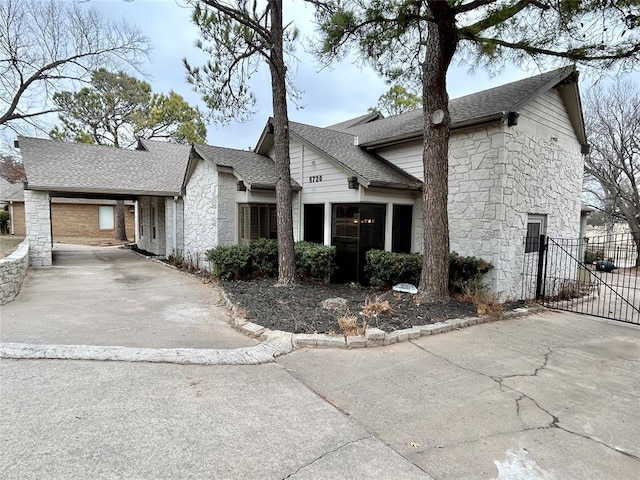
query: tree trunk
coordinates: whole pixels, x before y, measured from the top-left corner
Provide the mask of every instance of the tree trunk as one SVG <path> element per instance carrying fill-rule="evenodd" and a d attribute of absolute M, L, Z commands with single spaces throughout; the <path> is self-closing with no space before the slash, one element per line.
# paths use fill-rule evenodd
<path fill-rule="evenodd" d="M 423 242 L 424 256 L 419 288 L 420 298 L 426 301 L 445 301 L 449 299 L 448 285 L 449 263 L 449 234 L 447 202 L 448 198 L 448 151 L 451 122 L 448 105 L 448 96 L 446 86 L 446 75 L 458 41 L 455 25 L 455 18 L 446 1 L 430 0 L 428 4 L 435 21 L 429 23 L 425 59 L 422 66 L 423 82 L 424 139 L 423 148 L 424 187 L 423 192 Z"/>
<path fill-rule="evenodd" d="M 295 262 L 293 228 L 292 203 L 289 146 L 289 133 L 286 88 L 286 68 L 284 60 L 283 43 L 282 0 L 268 0 L 271 13 L 271 25 L 270 29 L 272 43 L 269 62 L 272 86 L 273 119 L 274 135 L 274 159 L 277 176 L 276 189 L 277 229 L 279 262 L 278 277 L 278 285 L 289 285 L 295 283 Z"/>
<path fill-rule="evenodd" d="M 115 239 L 119 241 L 127 241 L 125 221 L 125 206 L 123 200 L 116 200 L 116 230 Z"/>

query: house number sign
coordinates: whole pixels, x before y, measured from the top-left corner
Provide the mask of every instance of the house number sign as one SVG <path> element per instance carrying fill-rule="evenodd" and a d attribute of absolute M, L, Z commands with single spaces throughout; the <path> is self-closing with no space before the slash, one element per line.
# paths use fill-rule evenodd
<path fill-rule="evenodd" d="M 309 179 L 309 183 L 314 183 L 321 182 L 322 180 L 322 175 L 319 175 L 315 176 L 310 176 Z"/>

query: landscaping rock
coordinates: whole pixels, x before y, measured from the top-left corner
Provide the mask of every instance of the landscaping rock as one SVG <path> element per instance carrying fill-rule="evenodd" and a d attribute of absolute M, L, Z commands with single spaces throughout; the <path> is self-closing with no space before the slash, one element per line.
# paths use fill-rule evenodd
<path fill-rule="evenodd" d="M 348 302 L 346 299 L 339 297 L 335 297 L 333 298 L 329 298 L 322 301 L 321 304 L 322 307 L 327 310 L 340 311 L 345 311 L 348 307 Z"/>

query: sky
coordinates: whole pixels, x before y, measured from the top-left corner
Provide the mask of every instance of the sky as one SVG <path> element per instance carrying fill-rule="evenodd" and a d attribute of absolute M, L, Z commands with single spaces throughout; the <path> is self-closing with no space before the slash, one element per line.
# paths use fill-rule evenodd
<path fill-rule="evenodd" d="M 302 44 L 295 51 L 299 61 L 293 72 L 293 82 L 302 93 L 299 106 L 289 102 L 289 120 L 320 126 L 325 126 L 364 114 L 368 108 L 376 105 L 380 96 L 388 90 L 389 85 L 369 67 L 360 68 L 354 56 L 334 65 L 329 69 L 321 69 L 316 60 L 304 48 L 313 39 L 313 10 L 303 1 L 285 1 L 285 19 L 293 20 L 302 34 Z M 137 25 L 150 40 L 153 48 L 149 64 L 143 67 L 154 92 L 163 93 L 173 90 L 183 96 L 190 104 L 204 107 L 199 96 L 187 82 L 182 60 L 186 58 L 193 65 L 201 65 L 206 59 L 201 51 L 194 46 L 200 32 L 190 19 L 191 11 L 183 0 L 91 0 L 82 5 L 97 9 L 105 17 L 115 20 L 124 17 L 129 23 Z M 243 149 L 254 147 L 267 120 L 272 115 L 270 77 L 264 67 L 252 80 L 251 88 L 257 99 L 257 112 L 250 121 L 242 123 L 234 121 L 225 126 L 208 124 L 208 144 Z M 507 68 L 494 78 L 482 70 L 470 75 L 467 67 L 452 66 L 448 80 L 449 96 L 453 98 L 540 73 L 534 70 L 524 71 L 517 68 Z"/>
<path fill-rule="evenodd" d="M 302 44 L 296 49 L 297 65 L 293 65 L 293 82 L 302 93 L 299 105 L 289 103 L 289 120 L 320 126 L 325 126 L 364 114 L 368 108 L 376 105 L 379 97 L 389 89 L 389 85 L 369 67 L 361 67 L 353 56 L 322 70 L 317 61 L 304 48 L 314 39 L 313 10 L 301 0 L 287 0 L 285 4 L 285 20 L 294 21 L 302 34 Z M 186 72 L 181 60 L 185 58 L 193 65 L 202 65 L 207 58 L 195 45 L 200 32 L 190 19 L 191 11 L 183 0 L 89 0 L 79 4 L 84 8 L 95 8 L 106 18 L 113 20 L 125 19 L 128 23 L 136 25 L 150 39 L 152 50 L 149 63 L 141 67 L 154 92 L 167 93 L 172 90 L 183 96 L 190 104 L 206 109 L 200 97 L 186 81 Z M 226 125 L 208 124 L 208 144 L 233 148 L 246 149 L 254 147 L 267 120 L 272 115 L 270 79 L 265 66 L 252 79 L 250 87 L 257 99 L 257 112 L 250 121 L 244 123 L 233 121 Z M 508 65 L 492 74 L 480 69 L 471 74 L 468 66 L 453 64 L 448 74 L 448 89 L 450 98 L 454 98 L 541 73 L 535 67 L 527 70 Z M 640 73 L 636 73 L 633 78 L 640 82 Z"/>

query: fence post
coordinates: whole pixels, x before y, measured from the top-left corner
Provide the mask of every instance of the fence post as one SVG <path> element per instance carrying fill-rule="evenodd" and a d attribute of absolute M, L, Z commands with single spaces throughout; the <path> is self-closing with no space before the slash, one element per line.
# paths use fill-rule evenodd
<path fill-rule="evenodd" d="M 546 243 L 546 235 L 540 235 L 539 241 L 538 258 L 537 273 L 536 280 L 536 284 L 535 299 L 538 300 L 542 298 L 542 291 L 544 276 L 543 274 L 544 270 L 545 259 Z"/>

